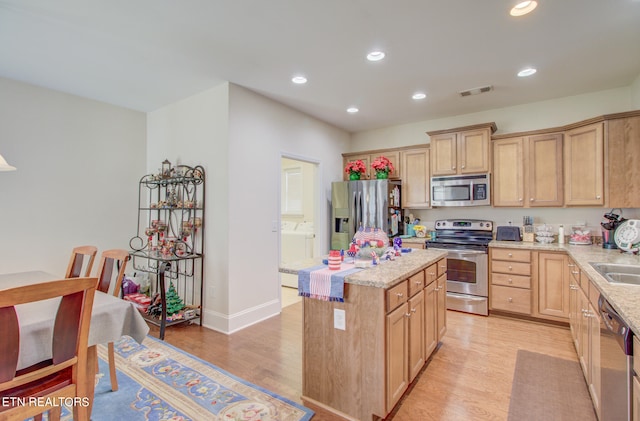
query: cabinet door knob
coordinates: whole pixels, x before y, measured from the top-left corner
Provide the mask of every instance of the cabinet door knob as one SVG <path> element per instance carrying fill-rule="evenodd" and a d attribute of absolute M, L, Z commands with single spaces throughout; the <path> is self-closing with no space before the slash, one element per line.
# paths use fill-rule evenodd
<path fill-rule="evenodd" d="M 454 166 L 453 165 L 452 170 L 456 170 L 456 167 Z"/>
<path fill-rule="evenodd" d="M 508 266 L 508 270 L 512 271 L 512 266 Z"/>
<path fill-rule="evenodd" d="M 412 308 L 411 311 L 411 313 L 415 313 L 417 311 L 416 308 Z"/>
<path fill-rule="evenodd" d="M 534 200 L 534 198 L 530 198 L 530 202 L 533 202 Z"/>
<path fill-rule="evenodd" d="M 508 253 L 508 257 L 513 257 L 513 254 L 512 253 Z"/>
<path fill-rule="evenodd" d="M 423 283 L 420 281 L 416 281 L 415 284 L 419 286 L 420 285 Z"/>
<path fill-rule="evenodd" d="M 597 195 L 596 198 L 597 199 L 599 200 L 601 197 L 600 195 Z"/>
<path fill-rule="evenodd" d="M 397 295 L 396 293 L 397 297 L 402 298 L 404 294 L 402 293 L 397 293 Z"/>
<path fill-rule="evenodd" d="M 510 296 L 508 299 L 508 303 L 509 301 L 511 303 L 513 300 Z"/>
<path fill-rule="evenodd" d="M 513 282 L 511 278 L 509 278 L 508 281 L 508 283 L 512 284 Z"/>
<path fill-rule="evenodd" d="M 406 313 L 405 316 L 405 317 L 410 318 L 411 316 L 411 314 L 410 313 Z"/>
<path fill-rule="evenodd" d="M 464 169 L 465 167 L 464 163 L 462 166 L 461 164 L 461 168 Z"/>
<path fill-rule="evenodd" d="M 522 202 L 523 200 L 523 198 L 519 198 L 518 201 Z"/>

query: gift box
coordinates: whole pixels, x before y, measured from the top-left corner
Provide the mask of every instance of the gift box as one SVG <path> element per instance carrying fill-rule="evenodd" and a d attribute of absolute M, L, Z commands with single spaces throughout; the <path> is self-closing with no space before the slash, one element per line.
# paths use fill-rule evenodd
<path fill-rule="evenodd" d="M 124 300 L 132 302 L 140 311 L 145 312 L 151 303 L 151 298 L 143 294 L 137 293 L 132 294 L 124 295 Z"/>

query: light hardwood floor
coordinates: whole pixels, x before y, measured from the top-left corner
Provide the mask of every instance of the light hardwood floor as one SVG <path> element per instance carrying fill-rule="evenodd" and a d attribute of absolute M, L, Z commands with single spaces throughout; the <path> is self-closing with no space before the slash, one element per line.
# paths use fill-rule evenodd
<path fill-rule="evenodd" d="M 449 311 L 447 315 L 448 331 L 439 348 L 390 417 L 393 421 L 406 420 L 507 420 L 509 399 L 517 351 L 521 349 L 577 360 L 568 327 L 555 326 L 497 316 L 484 317 Z M 226 335 L 195 325 L 174 326 L 166 330 L 165 338 L 167 342 L 216 365 L 240 377 L 299 403 L 302 391 L 301 358 L 302 343 L 301 302 L 283 308 L 282 314 L 231 335 Z M 317 412 L 314 421 L 335 420 L 333 416 L 313 408 Z M 157 328 L 150 333 L 157 336 Z"/>

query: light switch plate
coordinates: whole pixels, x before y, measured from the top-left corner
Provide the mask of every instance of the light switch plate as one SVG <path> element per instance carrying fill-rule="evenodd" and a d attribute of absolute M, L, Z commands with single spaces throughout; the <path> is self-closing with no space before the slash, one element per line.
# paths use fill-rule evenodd
<path fill-rule="evenodd" d="M 346 317 L 345 310 L 341 309 L 334 309 L 334 328 L 337 329 L 342 330 L 346 330 Z"/>
<path fill-rule="evenodd" d="M 277 232 L 278 230 L 278 225 L 279 225 L 277 220 L 273 220 L 272 222 L 272 226 L 271 228 L 272 232 Z"/>

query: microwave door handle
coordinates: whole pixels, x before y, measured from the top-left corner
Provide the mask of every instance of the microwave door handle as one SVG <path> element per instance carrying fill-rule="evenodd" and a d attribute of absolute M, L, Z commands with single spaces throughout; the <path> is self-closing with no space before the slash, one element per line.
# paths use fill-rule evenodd
<path fill-rule="evenodd" d="M 474 184 L 472 179 L 470 182 L 470 201 L 473 205 L 474 197 Z"/>

